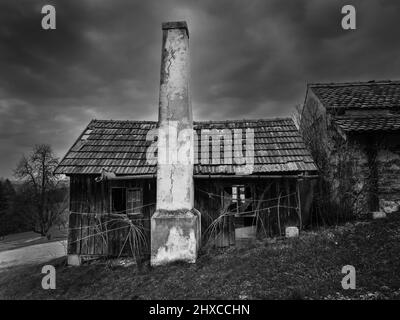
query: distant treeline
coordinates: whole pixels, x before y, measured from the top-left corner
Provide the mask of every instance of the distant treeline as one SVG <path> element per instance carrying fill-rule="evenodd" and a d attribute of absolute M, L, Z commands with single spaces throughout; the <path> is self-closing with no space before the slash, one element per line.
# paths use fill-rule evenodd
<path fill-rule="evenodd" d="M 32 231 L 40 233 L 40 230 L 37 225 L 35 207 L 30 186 L 25 183 L 14 183 L 7 179 L 0 179 L 0 237 L 9 234 L 21 232 Z M 51 190 L 52 197 L 56 203 L 62 203 L 68 194 L 68 183 L 60 183 L 55 189 Z M 52 225 L 65 225 L 66 221 L 66 217 L 61 213 Z"/>
<path fill-rule="evenodd" d="M 4 180 L 0 180 L 0 236 L 7 235 L 5 234 L 27 231 L 30 229 L 28 225 L 26 220 L 19 213 L 19 206 L 24 205 L 17 200 L 22 196 L 17 193 L 16 189 L 9 179 Z"/>

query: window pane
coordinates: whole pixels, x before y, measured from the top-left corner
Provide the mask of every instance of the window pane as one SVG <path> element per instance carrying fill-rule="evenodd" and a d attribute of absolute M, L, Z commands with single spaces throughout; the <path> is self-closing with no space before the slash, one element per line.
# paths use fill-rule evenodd
<path fill-rule="evenodd" d="M 237 188 L 236 186 L 232 186 L 232 202 L 236 203 L 237 201 Z"/>
<path fill-rule="evenodd" d="M 127 209 L 128 213 L 133 214 L 140 214 L 142 211 L 142 194 L 141 189 L 128 189 L 127 194 Z"/>
<path fill-rule="evenodd" d="M 126 204 L 125 193 L 126 189 L 124 188 L 112 188 L 112 212 L 124 214 L 126 210 Z"/>

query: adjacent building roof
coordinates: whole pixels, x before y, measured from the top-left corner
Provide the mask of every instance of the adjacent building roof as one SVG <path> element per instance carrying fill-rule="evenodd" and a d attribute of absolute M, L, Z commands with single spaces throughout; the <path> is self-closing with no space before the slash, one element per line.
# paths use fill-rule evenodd
<path fill-rule="evenodd" d="M 309 84 L 309 86 L 326 108 L 343 108 L 347 109 L 356 108 L 400 108 L 400 81 L 371 81 L 367 82 L 341 83 Z"/>
<path fill-rule="evenodd" d="M 156 165 L 147 160 L 146 155 L 153 141 L 146 137 L 152 129 L 156 129 L 157 122 L 149 121 L 127 121 L 105 120 L 93 120 L 67 153 L 54 173 L 73 174 L 100 174 L 103 169 L 119 175 L 133 175 L 156 174 Z M 229 129 L 240 130 L 242 134 L 242 144 L 246 146 L 246 129 L 254 129 L 254 161 L 253 174 L 290 173 L 295 173 L 313 171 L 317 169 L 292 119 L 288 118 L 281 119 L 255 120 L 215 121 L 194 122 L 194 127 L 199 138 L 203 129 L 214 130 Z M 221 143 L 220 164 L 215 164 L 211 158 L 209 164 L 197 163 L 194 167 L 194 174 L 205 174 L 209 175 L 218 174 L 235 174 L 236 164 L 224 164 L 223 148 Z M 200 160 L 202 148 L 200 146 L 197 150 Z M 211 153 L 211 141 L 209 148 Z M 246 148 L 242 148 L 244 154 Z"/>
<path fill-rule="evenodd" d="M 400 115 L 384 116 L 378 116 L 336 116 L 332 119 L 343 131 L 349 132 L 353 131 L 354 132 L 381 131 L 391 131 L 400 130 Z"/>

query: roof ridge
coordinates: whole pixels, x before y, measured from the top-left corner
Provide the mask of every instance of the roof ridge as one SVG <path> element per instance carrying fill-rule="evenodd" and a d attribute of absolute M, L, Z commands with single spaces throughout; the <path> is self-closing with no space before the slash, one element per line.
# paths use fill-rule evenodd
<path fill-rule="evenodd" d="M 127 123 L 131 122 L 140 123 L 155 123 L 158 121 L 152 120 L 125 120 L 111 119 L 105 120 L 107 119 L 92 119 L 91 122 L 110 122 L 123 122 Z"/>
<path fill-rule="evenodd" d="M 194 124 L 217 123 L 230 123 L 253 122 L 264 122 L 283 121 L 288 120 L 292 121 L 294 120 L 290 117 L 275 117 L 271 118 L 249 119 L 242 119 L 220 120 L 194 120 L 193 122 Z M 159 121 L 151 120 L 123 120 L 111 119 L 107 120 L 103 119 L 99 120 L 100 119 L 92 119 L 90 123 L 90 124 L 97 123 L 111 123 L 109 122 L 116 123 L 148 123 L 153 124 L 158 122 Z"/>
<path fill-rule="evenodd" d="M 269 122 L 276 121 L 291 120 L 292 122 L 292 118 L 288 117 L 273 117 L 275 118 L 271 118 L 251 119 L 241 119 L 221 120 L 195 120 L 194 123 L 202 123 L 200 124 L 209 123 L 230 123 L 249 122 Z"/>
<path fill-rule="evenodd" d="M 352 86 L 361 86 L 379 84 L 379 85 L 386 84 L 400 84 L 400 80 L 370 80 L 368 81 L 364 81 L 344 82 L 329 82 L 323 83 L 325 82 L 315 83 L 307 83 L 308 88 L 309 87 L 331 87 Z"/>
<path fill-rule="evenodd" d="M 373 119 L 378 118 L 376 119 L 385 118 L 400 118 L 400 114 L 392 114 L 382 115 L 371 114 L 367 115 L 333 115 L 331 116 L 335 119 Z"/>

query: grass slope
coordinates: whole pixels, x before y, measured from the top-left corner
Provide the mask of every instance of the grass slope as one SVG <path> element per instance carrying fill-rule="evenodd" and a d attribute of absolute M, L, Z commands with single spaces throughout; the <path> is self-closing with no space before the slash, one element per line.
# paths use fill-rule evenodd
<path fill-rule="evenodd" d="M 312 232 L 304 232 L 300 238 L 288 240 L 259 242 L 249 248 L 231 248 L 224 250 L 203 253 L 196 264 L 190 265 L 180 263 L 140 272 L 133 266 L 128 267 L 112 265 L 108 263 L 96 263 L 75 267 L 65 266 L 65 262 L 53 261 L 57 266 L 56 290 L 42 290 L 41 285 L 41 266 L 29 266 L 0 270 L 0 298 L 5 299 L 303 299 L 382 299 L 386 298 L 400 299 L 400 215 L 396 214 L 385 220 L 356 223 Z M 356 290 L 343 290 L 341 286 L 342 277 L 341 268 L 348 263 L 356 268 Z"/>

